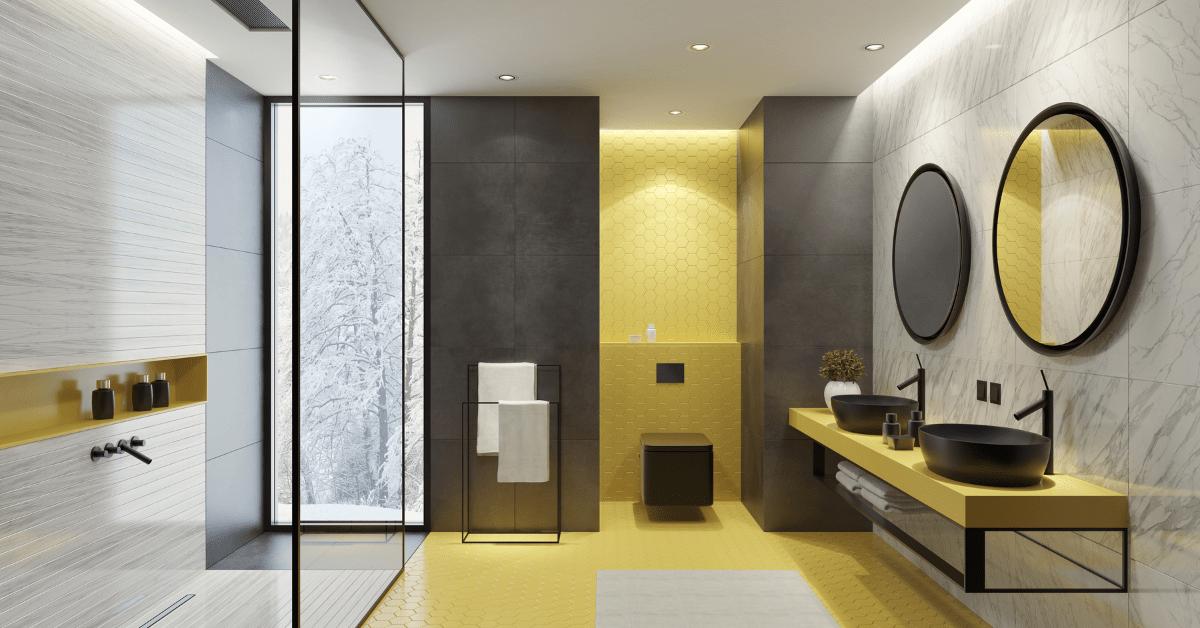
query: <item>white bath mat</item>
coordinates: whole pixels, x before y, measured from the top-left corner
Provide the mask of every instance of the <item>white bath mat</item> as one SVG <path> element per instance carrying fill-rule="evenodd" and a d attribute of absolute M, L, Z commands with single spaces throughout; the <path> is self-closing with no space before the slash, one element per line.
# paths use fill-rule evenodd
<path fill-rule="evenodd" d="M 596 595 L 596 628 L 750 628 L 838 628 L 838 624 L 798 572 L 779 570 L 597 570 Z"/>

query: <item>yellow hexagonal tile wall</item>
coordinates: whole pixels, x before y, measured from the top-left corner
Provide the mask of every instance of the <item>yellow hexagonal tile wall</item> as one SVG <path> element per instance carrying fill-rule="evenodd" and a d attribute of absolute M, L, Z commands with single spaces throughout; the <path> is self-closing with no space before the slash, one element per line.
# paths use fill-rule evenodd
<path fill-rule="evenodd" d="M 1005 181 L 995 235 L 997 243 L 996 255 L 997 269 L 1005 287 L 1004 297 L 1015 320 L 1033 339 L 1040 339 L 1042 327 L 1041 195 L 1042 137 L 1040 132 L 1034 132 L 1025 138 L 1011 165 Z"/>
<path fill-rule="evenodd" d="M 626 341 L 628 335 L 643 333 L 648 324 L 655 323 L 660 342 L 726 342 L 736 340 L 737 131 L 601 131 L 600 341 Z"/>
<path fill-rule="evenodd" d="M 714 498 L 718 500 L 740 500 L 741 473 L 740 394 L 741 385 L 740 346 L 737 342 L 724 343 L 668 344 L 603 343 L 600 349 L 600 495 L 603 500 L 641 500 L 640 434 L 644 432 L 695 432 L 704 434 L 712 441 L 714 452 Z M 685 367 L 685 384 L 656 384 L 656 365 L 660 362 L 683 363 Z"/>

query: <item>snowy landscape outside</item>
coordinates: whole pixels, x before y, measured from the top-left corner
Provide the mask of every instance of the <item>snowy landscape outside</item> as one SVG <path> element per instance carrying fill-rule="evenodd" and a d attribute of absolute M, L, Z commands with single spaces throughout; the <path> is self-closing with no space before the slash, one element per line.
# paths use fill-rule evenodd
<path fill-rule="evenodd" d="M 424 355 L 424 237 L 423 106 L 357 106 L 303 107 L 301 124 L 301 381 L 300 462 L 301 516 L 303 521 L 378 521 L 422 523 L 424 519 L 423 359 Z M 277 500 L 276 521 L 287 522 L 291 516 L 292 282 L 290 160 L 275 159 L 276 267 L 275 493 Z M 276 155 L 290 155 L 291 106 L 276 105 Z M 402 132 L 401 116 L 407 116 L 406 132 Z"/>

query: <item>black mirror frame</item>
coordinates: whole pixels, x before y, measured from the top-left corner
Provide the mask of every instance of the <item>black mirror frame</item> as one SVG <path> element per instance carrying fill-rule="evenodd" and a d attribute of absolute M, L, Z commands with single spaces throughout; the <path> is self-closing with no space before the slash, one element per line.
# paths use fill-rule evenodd
<path fill-rule="evenodd" d="M 1022 342 L 1039 354 L 1050 356 L 1062 356 L 1072 353 L 1100 334 L 1116 316 L 1131 283 L 1138 252 L 1141 232 L 1141 211 L 1139 186 L 1131 156 L 1116 130 L 1094 111 L 1078 103 L 1066 102 L 1051 106 L 1036 115 L 1020 134 L 1007 159 L 998 188 L 993 218 L 992 257 L 997 293 L 1008 322 Z M 1095 128 L 1104 140 L 1114 161 L 1120 185 L 1122 205 L 1122 221 L 1121 242 L 1116 272 L 1103 305 L 1091 324 L 1077 337 L 1061 345 L 1046 345 L 1032 338 L 1016 321 L 1006 299 L 998 267 L 996 229 L 1007 176 L 1014 160 L 1026 137 L 1041 124 L 1052 117 L 1065 114 L 1075 115 L 1085 120 Z"/>
<path fill-rule="evenodd" d="M 964 303 L 968 286 L 971 264 L 971 235 L 966 206 L 961 191 L 954 178 L 937 164 L 926 163 L 915 170 L 907 183 L 901 198 L 893 228 L 892 253 L 892 273 L 893 291 L 897 309 L 903 326 L 912 339 L 921 344 L 930 344 L 949 331 L 956 321 Z M 910 325 L 901 307 L 895 269 L 896 259 L 896 236 L 905 199 L 911 187 L 919 176 L 927 172 L 933 172 L 941 177 L 950 188 L 955 203 L 960 237 L 960 257 L 962 261 L 959 266 L 956 290 L 953 302 L 942 324 L 934 334 L 927 336 L 919 335 Z"/>

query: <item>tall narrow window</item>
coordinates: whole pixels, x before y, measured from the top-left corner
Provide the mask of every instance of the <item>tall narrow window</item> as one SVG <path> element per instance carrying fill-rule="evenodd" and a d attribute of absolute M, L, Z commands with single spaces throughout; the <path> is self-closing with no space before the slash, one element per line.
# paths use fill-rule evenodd
<path fill-rule="evenodd" d="M 419 104 L 305 106 L 302 110 L 301 221 L 292 225 L 289 197 L 290 161 L 274 159 L 276 222 L 275 307 L 275 468 L 276 522 L 290 520 L 291 473 L 291 352 L 299 349 L 301 362 L 300 461 L 301 519 L 305 522 L 392 522 L 423 523 L 424 483 L 424 261 L 424 107 Z M 292 347 L 292 275 L 290 241 L 293 229 L 300 228 L 300 347 Z M 291 105 L 276 104 L 273 115 L 276 131 L 290 129 Z M 288 155 L 289 134 L 275 132 L 275 154 Z"/>

